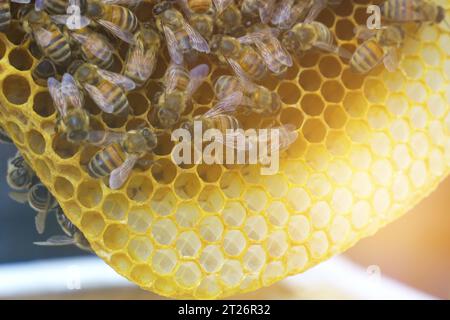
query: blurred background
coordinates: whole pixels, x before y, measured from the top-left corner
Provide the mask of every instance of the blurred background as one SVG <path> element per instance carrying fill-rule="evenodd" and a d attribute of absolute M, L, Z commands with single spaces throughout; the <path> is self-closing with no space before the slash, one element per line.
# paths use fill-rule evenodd
<path fill-rule="evenodd" d="M 363 240 L 346 253 L 321 264 L 304 274 L 286 279 L 269 288 L 264 288 L 253 293 L 238 296 L 232 298 L 245 299 L 430 299 L 436 298 L 450 299 L 450 202 L 449 197 L 450 179 L 446 179 L 432 195 L 423 201 L 410 212 L 378 232 L 375 236 Z M 0 162 L 0 199 L 2 206 L 0 213 L 0 298 L 7 299 L 23 298 L 40 299 L 161 299 L 157 296 L 141 290 L 118 275 L 98 258 L 84 252 L 73 246 L 59 247 L 41 247 L 33 245 L 33 241 L 43 241 L 52 235 L 61 234 L 54 215 L 50 215 L 45 234 L 40 235 L 36 232 L 34 222 L 34 213 L 28 206 L 16 203 L 7 196 L 10 190 L 5 181 L 7 159 L 16 153 L 16 149 L 11 146 L 1 145 Z"/>

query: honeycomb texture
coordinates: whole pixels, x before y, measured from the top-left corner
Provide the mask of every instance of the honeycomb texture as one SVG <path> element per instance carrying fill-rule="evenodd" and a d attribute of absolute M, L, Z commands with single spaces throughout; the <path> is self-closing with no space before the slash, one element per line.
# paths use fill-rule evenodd
<path fill-rule="evenodd" d="M 400 67 L 396 73 L 387 73 L 382 66 L 363 76 L 352 73 L 346 63 L 333 55 L 312 50 L 299 58 L 283 79 L 269 78 L 263 84 L 278 92 L 283 102 L 282 110 L 275 120 L 281 124 L 291 123 L 299 130 L 299 139 L 282 155 L 280 172 L 272 176 L 260 176 L 258 166 L 176 166 L 171 159 L 172 144 L 169 134 L 163 134 L 153 159 L 160 165 L 136 169 L 122 190 L 112 191 L 103 181 L 91 179 L 83 168 L 97 149 L 69 144 L 54 132 L 56 114 L 46 88 L 35 84 L 29 71 L 38 61 L 28 49 L 29 42 L 20 45 L 23 35 L 15 21 L 10 30 L 0 36 L 0 121 L 43 182 L 57 198 L 68 217 L 83 231 L 97 254 L 119 273 L 140 286 L 164 296 L 180 298 L 219 298 L 269 285 L 289 275 L 297 274 L 346 249 L 402 214 L 433 190 L 448 174 L 450 167 L 450 31 L 445 24 L 422 27 L 414 38 L 407 38 Z M 150 97 L 160 88 L 159 81 L 167 65 L 167 55 L 159 57 L 157 69 L 147 88 L 128 94 L 135 116 L 127 118 L 103 114 L 89 101 L 87 107 L 93 115 L 96 129 L 124 131 L 152 121 Z M 338 43 L 351 50 L 357 47 L 353 34 L 354 25 L 365 23 L 368 0 L 345 0 L 337 9 L 325 9 L 318 19 L 334 30 Z M 209 80 L 194 97 L 195 105 L 184 114 L 186 119 L 203 112 L 213 104 L 212 82 L 226 71 L 212 59 L 204 61 L 212 67 Z M 246 127 L 263 127 L 274 120 L 254 116 L 240 118 Z M 149 17 L 150 4 L 144 3 L 138 14 L 141 20 Z M 450 2 L 439 0 L 439 4 L 445 7 L 450 17 Z M 121 68 L 121 58 L 117 55 L 116 70 Z"/>

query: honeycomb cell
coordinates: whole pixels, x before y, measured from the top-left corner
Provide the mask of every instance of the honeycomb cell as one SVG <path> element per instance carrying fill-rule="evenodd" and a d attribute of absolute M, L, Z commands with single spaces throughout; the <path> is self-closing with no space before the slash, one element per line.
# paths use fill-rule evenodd
<path fill-rule="evenodd" d="M 134 92 L 127 94 L 127 98 L 130 105 L 131 111 L 134 116 L 138 116 L 143 114 L 148 111 L 149 107 L 150 107 L 150 103 L 145 96 L 140 93 Z"/>
<path fill-rule="evenodd" d="M 302 128 L 302 131 L 303 135 L 308 142 L 313 143 L 318 143 L 322 142 L 325 137 L 326 133 L 326 128 L 324 124 L 321 119 L 308 119 L 305 123 Z"/>
<path fill-rule="evenodd" d="M 172 273 L 176 266 L 178 261 L 176 253 L 173 249 L 159 249 L 154 252 L 152 259 L 152 266 L 155 272 L 160 275 L 166 275 Z"/>
<path fill-rule="evenodd" d="M 368 101 L 372 103 L 381 104 L 385 101 L 387 94 L 387 90 L 383 83 L 383 82 L 377 79 L 371 78 L 370 79 L 366 79 L 363 90 L 365 96 Z"/>
<path fill-rule="evenodd" d="M 317 71 L 313 70 L 306 70 L 302 72 L 301 72 L 299 76 L 299 83 L 302 89 L 306 91 L 315 91 L 319 90 L 320 86 L 321 86 L 322 80 L 319 73 Z"/>
<path fill-rule="evenodd" d="M 223 208 L 224 204 L 224 198 L 219 188 L 212 186 L 205 186 L 198 196 L 198 203 L 202 209 L 208 212 L 214 213 L 219 212 Z"/>
<path fill-rule="evenodd" d="M 111 194 L 107 195 L 103 202 L 102 211 L 107 218 L 111 220 L 121 221 L 121 220 L 125 219 L 126 215 L 128 211 L 128 202 L 125 196 L 121 194 L 117 193 L 115 194 Z"/>
<path fill-rule="evenodd" d="M 151 241 L 146 237 L 142 236 L 138 236 L 133 238 L 129 241 L 127 249 L 129 256 L 133 259 L 138 262 L 144 262 L 148 260 L 153 251 L 153 245 Z"/>
<path fill-rule="evenodd" d="M 321 89 L 321 93 L 324 99 L 329 102 L 333 103 L 337 103 L 341 102 L 344 96 L 345 92 L 345 91 L 342 85 L 338 81 L 334 81 L 330 80 L 323 83 Z"/>
<path fill-rule="evenodd" d="M 127 116 L 122 114 L 118 115 L 107 113 L 102 113 L 102 118 L 103 122 L 108 128 L 112 129 L 116 129 L 120 128 L 124 126 L 127 120 Z"/>
<path fill-rule="evenodd" d="M 243 261 L 245 269 L 251 273 L 255 273 L 259 272 L 263 268 L 265 263 L 266 263 L 267 259 L 266 251 L 264 249 L 261 245 L 251 245 L 247 250 L 243 258 Z"/>
<path fill-rule="evenodd" d="M 197 171 L 198 175 L 204 182 L 209 183 L 213 183 L 217 181 L 218 181 L 222 174 L 222 168 L 220 165 L 212 164 L 214 165 L 200 164 L 197 167 Z"/>
<path fill-rule="evenodd" d="M 231 231 L 227 231 L 224 235 L 223 244 L 223 249 L 226 254 L 230 256 L 238 256 L 242 253 L 246 246 L 247 242 L 242 232 L 238 230 L 229 230 Z"/>
<path fill-rule="evenodd" d="M 154 282 L 156 278 L 154 274 L 152 272 L 151 268 L 146 265 L 136 265 L 132 270 L 130 274 L 131 278 L 136 282 L 143 286 L 151 286 L 153 282 Z"/>
<path fill-rule="evenodd" d="M 55 178 L 54 189 L 55 191 L 58 196 L 65 200 L 67 200 L 73 197 L 74 193 L 74 187 L 70 181 L 63 177 L 57 177 Z"/>
<path fill-rule="evenodd" d="M 264 286 L 268 286 L 279 280 L 283 278 L 285 271 L 285 269 L 283 265 L 280 261 L 274 261 L 267 264 L 262 276 L 262 281 Z"/>
<path fill-rule="evenodd" d="M 39 132 L 35 130 L 31 130 L 26 134 L 27 143 L 33 153 L 40 155 L 44 153 L 46 148 L 46 143 L 45 139 L 40 132 Z"/>
<path fill-rule="evenodd" d="M 21 105 L 27 102 L 31 94 L 30 86 L 27 79 L 22 76 L 18 75 L 9 75 L 3 80 L 2 85 L 2 90 L 3 94 L 10 103 L 17 105 Z"/>
<path fill-rule="evenodd" d="M 352 117 L 362 117 L 366 114 L 368 106 L 367 107 L 367 102 L 363 95 L 364 94 L 362 94 L 358 92 L 348 92 L 345 96 L 344 100 L 343 101 L 343 105 L 348 114 Z"/>
<path fill-rule="evenodd" d="M 87 181 L 80 184 L 77 189 L 77 199 L 84 207 L 88 208 L 92 208 L 98 205 L 102 201 L 103 193 L 99 181 Z"/>
<path fill-rule="evenodd" d="M 103 241 L 105 246 L 112 250 L 118 250 L 124 248 L 128 241 L 129 237 L 129 233 L 125 225 L 117 224 L 109 224 L 103 234 Z"/>
<path fill-rule="evenodd" d="M 185 199 L 191 199 L 195 197 L 199 193 L 201 186 L 200 182 L 198 178 L 195 174 L 191 173 L 186 173 L 184 174 L 180 174 L 174 183 L 174 188 L 176 193 L 180 198 Z"/>
<path fill-rule="evenodd" d="M 266 251 L 270 257 L 275 258 L 281 258 L 285 253 L 288 247 L 288 238 L 284 230 L 277 230 L 268 235 L 265 244 Z"/>
<path fill-rule="evenodd" d="M 174 180 L 176 176 L 177 170 L 175 166 L 170 160 L 166 159 L 160 159 L 156 161 L 151 170 L 153 178 L 159 183 L 162 184 L 169 184 Z"/>
<path fill-rule="evenodd" d="M 220 187 L 224 194 L 229 198 L 236 198 L 240 196 L 243 192 L 244 188 L 244 182 L 238 173 L 234 172 L 224 172 L 220 180 Z"/>
<path fill-rule="evenodd" d="M 282 124 L 295 126 L 293 127 L 297 129 L 300 128 L 303 122 L 304 118 L 302 113 L 299 109 L 291 107 L 287 108 L 284 108 L 281 113 L 280 116 L 280 120 Z"/>
<path fill-rule="evenodd" d="M 16 123 L 12 122 L 8 122 L 6 125 L 7 128 L 10 133 L 10 136 L 17 142 L 15 143 L 23 144 L 24 142 L 24 136 L 23 132 L 19 126 Z"/>
<path fill-rule="evenodd" d="M 268 231 L 268 226 L 266 221 L 262 216 L 258 215 L 254 215 L 248 218 L 247 218 L 246 222 L 244 226 L 244 230 L 247 237 L 251 240 L 257 242 L 259 242 L 265 239 L 267 235 Z"/>
<path fill-rule="evenodd" d="M 15 49 L 14 49 L 9 53 L 8 60 L 9 58 L 9 63 L 19 71 L 23 71 L 31 69 L 33 61 L 31 56 L 30 55 L 27 50 L 19 48 Z"/>
<path fill-rule="evenodd" d="M 209 216 L 204 218 L 203 218 L 199 226 L 199 232 L 204 241 L 209 242 L 215 242 L 219 241 L 222 237 L 223 232 L 224 228 L 222 221 L 216 216 Z"/>
<path fill-rule="evenodd" d="M 242 204 L 241 202 L 237 201 L 228 201 L 225 206 L 222 212 L 223 219 L 226 225 L 231 228 L 235 228 L 239 227 L 243 224 L 246 217 L 246 209 Z"/>
<path fill-rule="evenodd" d="M 345 19 L 342 19 L 337 21 L 335 30 L 336 34 L 336 37 L 340 40 L 352 40 L 354 36 L 354 30 L 355 26 L 353 22 L 349 20 Z"/>
<path fill-rule="evenodd" d="M 195 292 L 195 297 L 201 299 L 213 299 L 219 296 L 221 292 L 221 288 L 220 287 L 219 282 L 216 276 L 211 275 L 211 276 L 204 277 L 203 279 L 197 288 Z"/>
<path fill-rule="evenodd" d="M 122 253 L 117 253 L 111 256 L 110 262 L 116 269 L 125 274 L 131 269 L 132 263 L 128 256 Z"/>
<path fill-rule="evenodd" d="M 153 238 L 158 244 L 165 245 L 169 245 L 174 241 L 176 237 L 178 232 L 177 227 L 172 220 L 168 219 L 162 219 L 156 221 L 152 224 L 151 233 Z"/>
<path fill-rule="evenodd" d="M 233 287 L 238 286 L 241 281 L 242 280 L 244 275 L 243 270 L 241 263 L 237 260 L 226 260 L 220 272 L 220 278 L 223 284 L 228 287 Z"/>
<path fill-rule="evenodd" d="M 53 151 L 57 154 L 57 156 L 63 159 L 69 159 L 75 156 L 75 155 L 79 150 L 80 146 L 74 143 L 68 142 L 64 134 L 58 134 L 53 137 L 52 147 Z"/>
<path fill-rule="evenodd" d="M 100 236 L 105 228 L 105 222 L 102 216 L 102 215 L 97 212 L 93 211 L 89 212 L 84 213 L 81 219 L 81 224 L 84 233 L 92 237 L 96 237 Z"/>
<path fill-rule="evenodd" d="M 307 243 L 308 248 L 311 253 L 312 257 L 317 258 L 319 258 L 326 254 L 326 252 L 329 246 L 329 243 L 326 235 L 323 231 L 319 231 L 313 233 Z"/>
<path fill-rule="evenodd" d="M 178 207 L 178 208 L 175 214 L 175 218 L 177 222 L 177 224 L 181 226 L 181 227 L 190 228 L 195 226 L 199 220 L 200 218 L 200 212 L 196 204 L 194 203 L 181 203 Z"/>
<path fill-rule="evenodd" d="M 188 231 L 181 233 L 178 237 L 176 241 L 176 247 L 180 257 L 187 258 L 192 258 L 198 255 L 202 245 L 200 240 L 197 234 L 193 231 Z"/>
<path fill-rule="evenodd" d="M 267 195 L 262 188 L 250 188 L 244 193 L 243 197 L 246 203 L 248 209 L 257 212 L 261 212 L 265 207 L 267 203 Z"/>
<path fill-rule="evenodd" d="M 175 274 L 175 280 L 180 287 L 188 289 L 193 288 L 201 281 L 202 274 L 200 269 L 195 262 L 185 262 L 180 264 Z"/>
<path fill-rule="evenodd" d="M 15 45 L 20 45 L 23 41 L 26 33 L 25 32 L 18 21 L 11 21 L 9 28 L 6 30 L 4 32 L 6 36 L 9 41 L 10 42 Z"/>
<path fill-rule="evenodd" d="M 319 65 L 320 73 L 327 78 L 334 78 L 340 75 L 341 71 L 342 71 L 342 67 L 340 63 L 336 57 L 330 56 L 326 56 L 320 60 Z"/>
<path fill-rule="evenodd" d="M 341 80 L 345 87 L 350 90 L 360 89 L 362 87 L 364 80 L 365 79 L 363 75 L 358 74 L 354 72 L 350 69 L 349 68 L 345 68 L 342 73 L 342 75 Z"/>
<path fill-rule="evenodd" d="M 213 245 L 209 245 L 204 248 L 201 253 L 200 258 L 200 264 L 205 272 L 210 273 L 215 273 L 219 271 L 222 267 L 224 263 L 225 259 L 222 250 L 222 246 Z"/>
<path fill-rule="evenodd" d="M 177 204 L 177 200 L 170 188 L 160 188 L 154 192 L 153 196 L 151 199 L 150 204 L 153 210 L 158 214 L 162 216 L 166 216 L 171 214 L 174 211 Z"/>
<path fill-rule="evenodd" d="M 282 82 L 278 88 L 278 93 L 280 97 L 282 102 L 286 104 L 296 104 L 299 100 L 300 99 L 301 93 L 297 86 L 292 83 L 288 82 Z"/>
<path fill-rule="evenodd" d="M 33 109 L 35 113 L 44 118 L 47 118 L 54 114 L 55 110 L 53 106 L 52 100 L 51 97 L 48 92 L 40 92 L 35 95 L 34 94 L 33 105 Z"/>

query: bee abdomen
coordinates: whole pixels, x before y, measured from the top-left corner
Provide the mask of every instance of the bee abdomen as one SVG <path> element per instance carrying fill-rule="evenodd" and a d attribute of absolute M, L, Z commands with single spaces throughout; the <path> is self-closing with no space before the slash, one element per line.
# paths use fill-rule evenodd
<path fill-rule="evenodd" d="M 5 3 L 0 4 L 0 30 L 5 30 L 9 26 L 11 19 L 10 7 L 9 2 L 5 2 Z"/>
<path fill-rule="evenodd" d="M 122 148 L 119 144 L 113 144 L 95 154 L 89 163 L 87 168 L 90 176 L 94 178 L 101 178 L 107 176 L 115 169 L 121 165 L 125 160 L 126 156 Z"/>
<path fill-rule="evenodd" d="M 56 200 L 45 186 L 39 183 L 32 187 L 29 193 L 29 203 L 32 208 L 37 211 L 46 211 L 51 209 L 57 206 L 57 202 Z"/>
<path fill-rule="evenodd" d="M 384 52 L 377 42 L 373 40 L 369 40 L 364 43 L 359 47 L 357 48 L 350 61 L 350 65 L 352 66 L 353 70 L 359 73 L 366 73 L 376 66 L 380 63 L 384 56 Z"/>

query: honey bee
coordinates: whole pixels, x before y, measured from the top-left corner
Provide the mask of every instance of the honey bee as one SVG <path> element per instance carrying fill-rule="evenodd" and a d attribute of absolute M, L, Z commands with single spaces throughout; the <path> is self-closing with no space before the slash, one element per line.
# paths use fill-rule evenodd
<path fill-rule="evenodd" d="M 263 86 L 255 84 L 249 81 L 244 77 L 239 78 L 239 77 L 223 75 L 217 79 L 214 85 L 214 89 L 215 93 L 219 99 L 224 99 L 228 96 L 232 95 L 235 92 L 242 92 L 243 95 L 240 101 L 241 106 L 245 107 L 247 113 L 254 113 L 266 115 L 272 115 L 277 113 L 281 107 L 281 100 L 277 93 L 269 90 Z"/>
<path fill-rule="evenodd" d="M 47 12 L 52 15 L 57 14 L 62 14 L 66 13 L 67 8 L 69 5 L 69 0 L 35 0 L 35 6 L 38 11 L 43 10 Z"/>
<path fill-rule="evenodd" d="M 336 45 L 334 37 L 330 29 L 320 22 L 314 21 L 310 23 L 298 23 L 290 30 L 283 35 L 282 42 L 283 46 L 289 51 L 296 54 L 312 49 L 314 47 L 336 54 L 347 59 L 351 59 L 351 53 L 345 49 Z"/>
<path fill-rule="evenodd" d="M 293 65 L 292 59 L 290 55 L 283 47 L 277 37 L 278 33 L 276 29 L 272 29 L 265 26 L 262 27 L 257 25 L 258 26 L 256 31 L 239 38 L 239 41 L 244 44 L 254 44 L 263 59 L 269 70 L 276 74 L 280 74 Z"/>
<path fill-rule="evenodd" d="M 11 20 L 11 13 L 10 8 L 11 2 L 22 4 L 28 4 L 32 1 L 30 0 L 1 0 L 0 3 L 0 31 L 4 31 L 5 30 L 9 27 Z"/>
<path fill-rule="evenodd" d="M 158 141 L 157 133 L 148 128 L 143 128 L 136 130 L 132 130 L 125 133 L 115 133 L 111 132 L 103 133 L 103 137 L 99 140 L 105 147 L 94 155 L 88 164 L 87 169 L 90 176 L 94 178 L 101 178 L 109 176 L 109 185 L 111 189 L 119 189 L 125 183 L 129 176 L 137 161 L 145 155 L 152 152 L 156 148 Z"/>
<path fill-rule="evenodd" d="M 57 221 L 59 225 L 65 234 L 66 235 L 59 235 L 53 236 L 48 239 L 44 242 L 34 242 L 35 245 L 46 246 L 56 246 L 75 245 L 82 250 L 92 252 L 91 246 L 83 234 L 67 217 L 59 206 L 56 209 L 56 215 Z"/>
<path fill-rule="evenodd" d="M 37 11 L 31 8 L 25 8 L 19 11 L 19 16 L 22 22 L 23 29 L 27 32 L 28 35 L 31 35 L 43 53 L 57 65 L 67 65 L 70 61 L 72 55 L 69 41 L 64 33 L 53 23 L 48 14 L 44 11 Z"/>
<path fill-rule="evenodd" d="M 186 108 L 186 106 L 192 96 L 205 79 L 209 73 L 209 67 L 205 64 L 200 65 L 189 71 L 184 67 L 180 65 L 172 63 L 168 68 L 164 76 L 165 84 L 165 90 L 159 98 L 158 105 L 157 118 L 161 126 L 165 128 L 169 128 L 176 124 L 179 120 L 181 115 Z"/>
<path fill-rule="evenodd" d="M 89 25 L 92 19 L 93 20 L 120 39 L 128 43 L 133 44 L 134 40 L 134 32 L 138 26 L 138 20 L 134 13 L 128 8 L 120 5 L 112 4 L 107 4 L 100 0 L 89 0 L 82 3 L 82 7 L 80 7 L 80 0 L 69 0 L 68 12 L 72 14 L 53 15 L 52 18 L 56 23 L 65 24 L 70 30 L 81 29 Z M 127 3 L 127 1 L 122 2 Z"/>
<path fill-rule="evenodd" d="M 353 71 L 360 73 L 367 73 L 383 62 L 387 70 L 392 72 L 397 69 L 399 61 L 397 53 L 397 49 L 401 46 L 405 38 L 405 31 L 398 25 L 393 25 L 384 27 L 378 30 L 370 30 L 364 27 L 360 27 L 355 30 L 358 38 L 365 40 L 355 51 L 350 61 L 350 65 Z"/>
<path fill-rule="evenodd" d="M 154 31 L 150 24 L 144 22 L 135 36 L 135 44 L 128 50 L 124 68 L 124 75 L 133 80 L 139 87 L 145 84 L 146 82 L 153 73 L 155 69 L 157 58 L 157 54 L 161 45 L 160 37 L 158 33 Z"/>
<path fill-rule="evenodd" d="M 14 190 L 21 191 L 28 189 L 32 184 L 36 177 L 34 172 L 31 168 L 26 162 L 22 155 L 18 151 L 12 158 L 8 159 L 6 180 L 10 188 Z"/>
<path fill-rule="evenodd" d="M 275 9 L 271 18 L 271 24 L 280 29 L 285 30 L 289 29 L 295 24 L 300 21 L 304 20 L 307 16 L 310 9 L 313 3 L 313 0 L 281 0 L 277 5 Z"/>
<path fill-rule="evenodd" d="M 45 231 L 45 227 L 48 214 L 54 210 L 58 205 L 57 201 L 45 186 L 41 182 L 37 182 L 31 186 L 27 192 L 10 192 L 9 195 L 12 199 L 20 203 L 28 203 L 32 209 L 37 212 L 35 220 L 36 229 L 40 235 Z"/>
<path fill-rule="evenodd" d="M 68 69 L 73 70 L 73 76 L 80 86 L 84 88 L 92 99 L 99 107 L 103 111 L 107 113 L 120 114 L 124 112 L 128 112 L 129 107 L 129 103 L 125 94 L 125 91 L 129 91 L 135 89 L 135 84 L 132 80 L 125 76 L 102 69 L 92 64 L 75 61 L 73 65 Z"/>
<path fill-rule="evenodd" d="M 209 53 L 210 49 L 208 43 L 199 32 L 194 29 L 185 19 L 181 13 L 173 7 L 169 1 L 164 1 L 154 6 L 153 12 L 156 17 L 157 28 L 165 35 L 167 46 L 171 59 L 177 64 L 182 64 L 184 60 L 184 55 L 192 50 L 204 53 Z"/>
<path fill-rule="evenodd" d="M 276 4 L 276 0 L 243 0 L 241 4 L 241 10 L 242 14 L 252 21 L 259 18 L 261 23 L 267 24 L 269 23 L 274 9 Z"/>
<path fill-rule="evenodd" d="M 47 85 L 47 82 L 48 78 L 52 77 L 56 77 L 58 72 L 54 62 L 47 58 L 42 58 L 36 65 L 32 70 L 32 76 L 35 82 L 40 85 L 43 86 Z"/>
<path fill-rule="evenodd" d="M 239 36 L 245 33 L 245 27 L 243 26 L 242 15 L 240 10 L 233 0 L 213 0 L 216 8 L 216 19 L 215 23 L 219 31 L 218 33 L 234 36 Z"/>
<path fill-rule="evenodd" d="M 296 129 L 293 125 L 289 124 L 285 124 L 280 126 L 271 128 L 269 129 L 278 131 L 278 142 L 276 143 L 271 141 L 272 137 L 271 134 L 263 136 L 264 135 L 256 135 L 258 136 L 251 135 L 249 140 L 247 142 L 246 150 L 253 150 L 260 147 L 262 145 L 269 145 L 271 149 L 267 150 L 268 155 L 276 152 L 283 151 L 287 149 L 297 140 L 298 136 Z M 264 154 L 260 152 L 259 157 L 259 161 L 264 161 Z"/>
<path fill-rule="evenodd" d="M 229 64 L 236 74 L 256 81 L 259 81 L 267 75 L 267 68 L 265 62 L 257 52 L 250 46 L 241 44 L 239 40 L 231 36 L 215 35 L 211 42 L 211 48 L 221 61 Z"/>
<path fill-rule="evenodd" d="M 88 112 L 83 107 L 84 101 L 84 97 L 78 88 L 73 77 L 67 73 L 63 75 L 62 84 L 54 78 L 48 78 L 48 86 L 51 97 L 59 115 L 57 125 L 66 136 L 67 140 L 73 143 L 80 143 L 88 140 L 89 136 L 89 128 L 90 118 Z"/>
<path fill-rule="evenodd" d="M 209 40 L 213 34 L 214 28 L 214 19 L 215 11 L 212 0 L 177 0 L 184 13 L 188 20 L 191 26 L 205 39 Z"/>
<path fill-rule="evenodd" d="M 84 29 L 75 30 L 69 35 L 80 44 L 81 53 L 84 60 L 96 65 L 103 69 L 108 69 L 112 66 L 113 62 L 113 55 L 114 49 L 106 37 L 99 33 L 93 31 L 88 28 L 82 28 Z"/>
<path fill-rule="evenodd" d="M 381 5 L 381 14 L 383 19 L 389 22 L 399 23 L 404 22 L 429 23 L 441 23 L 445 18 L 445 9 L 431 1 L 427 0 L 388 0 Z"/>
<path fill-rule="evenodd" d="M 6 132 L 2 126 L 0 124 L 0 143 L 7 144 L 13 144 L 13 142 L 9 135 Z"/>

